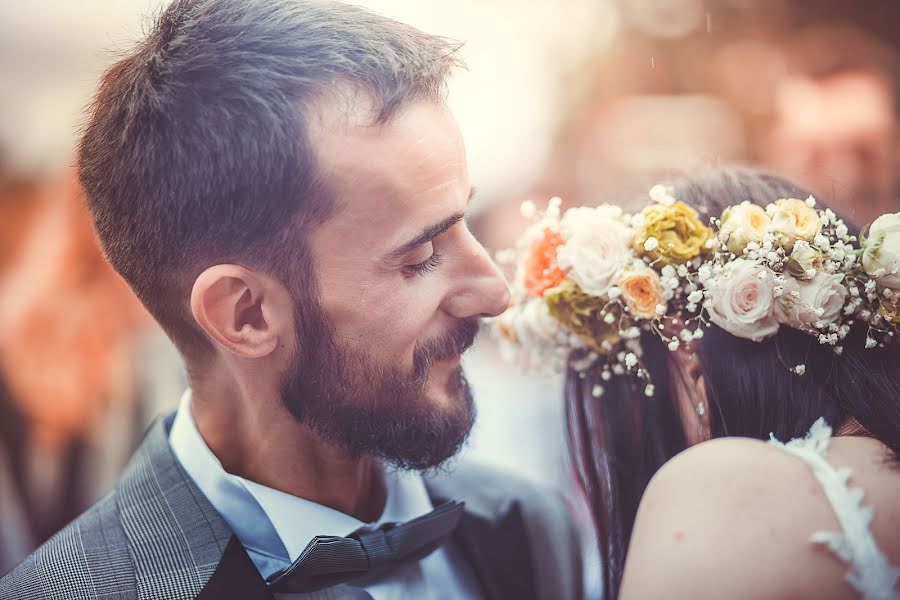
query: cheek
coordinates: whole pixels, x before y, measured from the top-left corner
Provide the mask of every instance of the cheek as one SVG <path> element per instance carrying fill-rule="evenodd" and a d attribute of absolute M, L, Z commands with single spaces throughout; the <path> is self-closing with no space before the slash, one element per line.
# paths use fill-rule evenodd
<path fill-rule="evenodd" d="M 436 325 L 443 296 L 437 285 L 420 285 L 405 286 L 396 292 L 379 307 L 379 327 L 382 331 L 386 346 L 391 347 L 395 353 L 410 356 L 417 342 L 433 336 L 432 328 L 436 329 Z M 436 281 L 438 277 L 432 277 Z"/>
<path fill-rule="evenodd" d="M 326 308 L 338 338 L 371 355 L 383 356 L 387 359 L 404 360 L 410 358 L 417 342 L 430 336 L 444 295 L 437 276 L 428 275 L 422 281 L 398 279 L 388 282 L 363 286 L 357 285 L 342 290 L 332 287 L 326 301 Z"/>

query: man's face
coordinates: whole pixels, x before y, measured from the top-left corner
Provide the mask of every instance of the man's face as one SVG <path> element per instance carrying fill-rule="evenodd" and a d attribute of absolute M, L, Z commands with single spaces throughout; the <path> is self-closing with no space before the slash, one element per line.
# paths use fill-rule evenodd
<path fill-rule="evenodd" d="M 470 431 L 475 412 L 458 357 L 474 341 L 478 318 L 497 315 L 508 306 L 509 296 L 504 279 L 483 248 L 468 231 L 463 216 L 472 193 L 461 135 L 451 114 L 441 103 L 421 102 L 409 106 L 385 124 L 373 126 L 351 116 L 326 114 L 310 128 L 319 166 L 338 203 L 337 214 L 310 235 L 310 244 L 318 278 L 320 306 L 297 306 L 298 358 L 283 386 L 284 399 L 293 414 L 326 439 L 346 449 L 353 456 L 374 455 L 406 468 L 428 468 L 439 464 L 457 452 Z"/>

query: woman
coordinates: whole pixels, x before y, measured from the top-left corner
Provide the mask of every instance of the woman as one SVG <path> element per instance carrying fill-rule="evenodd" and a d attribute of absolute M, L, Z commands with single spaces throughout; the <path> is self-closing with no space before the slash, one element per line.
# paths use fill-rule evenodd
<path fill-rule="evenodd" d="M 561 216 L 554 204 L 524 239 L 517 281 L 519 302 L 497 322 L 498 330 L 525 363 L 556 364 L 567 369 L 566 396 L 572 452 L 596 522 L 607 598 L 897 598 L 900 557 L 900 353 L 895 334 L 900 319 L 895 226 L 900 216 L 888 216 L 868 240 L 865 254 L 851 250 L 861 245 L 832 213 L 819 210 L 808 193 L 780 178 L 744 170 L 720 170 L 691 179 L 675 189 L 653 188 L 654 203 L 635 217 L 618 214 L 614 208 L 574 209 Z M 767 441 L 771 433 L 778 440 L 810 437 L 787 446 Z"/>

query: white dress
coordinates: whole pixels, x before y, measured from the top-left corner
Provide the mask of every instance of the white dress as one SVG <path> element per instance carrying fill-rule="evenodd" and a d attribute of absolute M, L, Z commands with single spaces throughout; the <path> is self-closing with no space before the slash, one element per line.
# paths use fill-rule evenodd
<path fill-rule="evenodd" d="M 861 488 L 848 485 L 853 470 L 846 468 L 836 469 L 827 462 L 826 454 L 831 438 L 832 428 L 821 418 L 814 424 L 805 438 L 793 440 L 785 444 L 771 437 L 770 443 L 801 459 L 809 465 L 822 488 L 841 526 L 841 532 L 823 531 L 814 533 L 810 540 L 814 543 L 825 545 L 849 566 L 846 580 L 858 591 L 864 600 L 900 600 L 897 584 L 900 579 L 900 570 L 892 566 L 878 547 L 870 528 L 873 515 L 872 508 L 861 505 L 864 493 Z"/>

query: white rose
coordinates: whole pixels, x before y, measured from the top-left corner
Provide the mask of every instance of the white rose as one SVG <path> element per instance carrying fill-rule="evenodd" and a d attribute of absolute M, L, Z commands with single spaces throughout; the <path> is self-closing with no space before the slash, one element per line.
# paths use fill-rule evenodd
<path fill-rule="evenodd" d="M 810 279 L 809 274 L 818 270 L 821 266 L 821 256 L 806 240 L 798 240 L 794 245 L 793 250 L 787 263 L 787 268 L 791 275 L 800 279 Z"/>
<path fill-rule="evenodd" d="M 524 303 L 519 317 L 516 321 L 516 331 L 518 342 L 525 346 L 550 344 L 558 341 L 562 338 L 567 337 L 567 333 L 558 321 L 550 313 L 546 302 L 541 299 L 534 299 Z"/>
<path fill-rule="evenodd" d="M 568 271 L 568 276 L 578 284 L 585 293 L 599 297 L 606 294 L 613 278 L 620 269 L 633 259 L 631 244 L 634 233 L 623 221 L 621 209 L 617 207 L 602 206 L 597 208 L 584 208 L 570 209 L 561 220 L 560 229 L 565 243 L 557 249 L 557 257 L 560 268 Z"/>
<path fill-rule="evenodd" d="M 557 320 L 550 315 L 546 303 L 541 299 L 532 298 L 522 303 L 514 304 L 500 316 L 492 321 L 494 331 L 498 334 L 500 350 L 504 359 L 529 371 L 552 372 L 562 367 L 559 363 L 568 352 L 558 353 L 558 350 L 571 346 L 571 337 Z"/>
<path fill-rule="evenodd" d="M 775 299 L 773 287 L 774 277 L 759 278 L 760 271 L 765 272 L 765 267 L 744 258 L 739 258 L 727 265 L 725 271 L 707 284 L 709 292 L 705 306 L 713 323 L 735 336 L 755 341 L 759 341 L 776 333 L 780 325 L 774 315 Z"/>
<path fill-rule="evenodd" d="M 740 257 L 749 242 L 760 242 L 768 230 L 770 223 L 770 219 L 763 208 L 748 201 L 745 201 L 738 205 L 730 207 L 724 211 L 720 228 L 720 236 L 726 241 L 729 251 Z"/>
<path fill-rule="evenodd" d="M 800 240 L 812 241 L 821 230 L 822 223 L 817 211 L 802 200 L 796 199 L 780 199 L 773 205 L 769 206 L 767 211 L 771 219 L 771 230 L 776 233 L 787 250 L 791 250 L 795 241 Z"/>
<path fill-rule="evenodd" d="M 784 293 L 780 296 L 776 311 L 779 321 L 794 328 L 799 328 L 817 323 L 829 324 L 837 320 L 840 315 L 849 291 L 843 282 L 844 275 L 820 272 L 809 281 L 801 281 L 792 277 L 785 278 Z"/>
<path fill-rule="evenodd" d="M 560 231 L 563 239 L 567 240 L 580 230 L 585 229 L 593 229 L 604 224 L 609 221 L 615 221 L 625 224 L 625 217 L 621 207 L 612 205 L 601 205 L 596 207 L 575 207 L 566 211 L 560 220 Z"/>
<path fill-rule="evenodd" d="M 864 269 L 869 275 L 874 277 L 879 285 L 896 290 L 900 290 L 900 213 L 881 215 L 870 226 L 862 259 Z"/>

